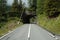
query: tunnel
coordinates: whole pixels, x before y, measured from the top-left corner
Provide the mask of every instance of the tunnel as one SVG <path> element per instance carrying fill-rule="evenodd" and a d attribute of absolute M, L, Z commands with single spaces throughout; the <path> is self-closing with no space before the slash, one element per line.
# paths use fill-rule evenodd
<path fill-rule="evenodd" d="M 30 23 L 30 19 L 33 18 L 35 18 L 35 15 L 24 15 L 22 18 L 23 25 L 24 24 L 29 24 Z"/>
<path fill-rule="evenodd" d="M 30 19 L 33 17 L 29 15 L 27 15 L 23 17 L 22 20 L 23 24 L 29 24 L 30 23 Z"/>

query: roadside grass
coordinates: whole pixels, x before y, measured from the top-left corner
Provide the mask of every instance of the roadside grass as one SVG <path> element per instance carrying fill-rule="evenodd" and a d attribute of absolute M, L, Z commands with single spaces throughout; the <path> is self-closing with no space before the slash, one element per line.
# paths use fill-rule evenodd
<path fill-rule="evenodd" d="M 22 22 L 19 21 L 20 19 L 17 18 L 12 18 L 12 19 L 11 18 L 9 18 L 9 21 L 5 23 L 5 25 L 4 26 L 2 26 L 2 28 L 0 28 L 0 38 L 2 36 L 9 32 L 9 31 L 11 31 L 22 25 Z M 13 19 L 13 20 L 12 20 Z"/>
<path fill-rule="evenodd" d="M 55 34 L 60 35 L 60 16 L 59 16 L 56 18 L 48 19 L 46 15 L 42 14 L 43 15 L 38 15 L 37 20 L 38 24 L 42 27 Z"/>

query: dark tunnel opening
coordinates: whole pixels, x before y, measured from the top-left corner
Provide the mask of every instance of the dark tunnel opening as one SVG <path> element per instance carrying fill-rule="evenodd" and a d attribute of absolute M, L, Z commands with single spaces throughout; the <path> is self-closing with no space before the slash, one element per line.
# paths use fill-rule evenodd
<path fill-rule="evenodd" d="M 22 19 L 23 24 L 30 24 L 31 23 L 30 20 L 32 17 L 35 21 L 36 17 L 36 12 L 32 10 L 27 10 L 25 8 L 21 17 L 21 21 Z"/>
<path fill-rule="evenodd" d="M 30 20 L 31 18 L 35 18 L 35 15 L 25 15 L 27 16 L 23 16 L 22 20 L 23 24 L 30 24 Z"/>

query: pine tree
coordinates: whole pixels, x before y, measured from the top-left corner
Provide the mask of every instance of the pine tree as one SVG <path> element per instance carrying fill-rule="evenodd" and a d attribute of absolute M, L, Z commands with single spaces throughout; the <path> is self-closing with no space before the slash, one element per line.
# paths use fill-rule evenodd
<path fill-rule="evenodd" d="M 0 21 L 2 21 L 6 20 L 6 18 L 7 16 L 5 12 L 6 12 L 6 0 L 0 0 Z"/>
<path fill-rule="evenodd" d="M 19 0 L 18 9 L 18 10 L 21 16 L 22 10 L 22 6 L 23 8 L 22 2 L 23 1 Z"/>
<path fill-rule="evenodd" d="M 37 7 L 37 0 L 33 0 L 32 6 L 33 4 L 32 8 L 33 6 L 35 11 Z"/>
<path fill-rule="evenodd" d="M 23 1 L 19 0 L 19 3 L 18 0 L 14 0 L 14 2 L 11 8 L 11 12 L 14 12 L 12 13 L 13 15 L 11 16 L 15 16 L 16 18 L 16 16 L 20 18 L 22 11 L 22 2 Z"/>
<path fill-rule="evenodd" d="M 13 3 L 11 11 L 13 12 L 17 12 L 18 8 L 17 10 L 18 4 L 18 0 L 14 0 L 14 3 Z"/>
<path fill-rule="evenodd" d="M 6 0 L 0 0 L 0 12 L 1 12 L 5 13 L 6 9 Z"/>
<path fill-rule="evenodd" d="M 37 5 L 37 0 L 29 0 L 29 5 L 31 10 L 32 9 L 34 11 L 36 11 Z"/>
<path fill-rule="evenodd" d="M 18 17 L 18 0 L 14 0 L 14 1 L 11 7 L 10 13 L 10 17 Z"/>

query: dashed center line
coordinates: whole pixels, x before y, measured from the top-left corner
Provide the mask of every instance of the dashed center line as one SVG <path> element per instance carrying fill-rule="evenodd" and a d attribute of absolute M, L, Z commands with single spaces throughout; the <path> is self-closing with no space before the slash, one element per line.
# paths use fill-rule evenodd
<path fill-rule="evenodd" d="M 28 39 L 26 40 L 30 40 L 30 36 L 31 28 L 31 24 L 29 24 L 28 36 Z"/>

